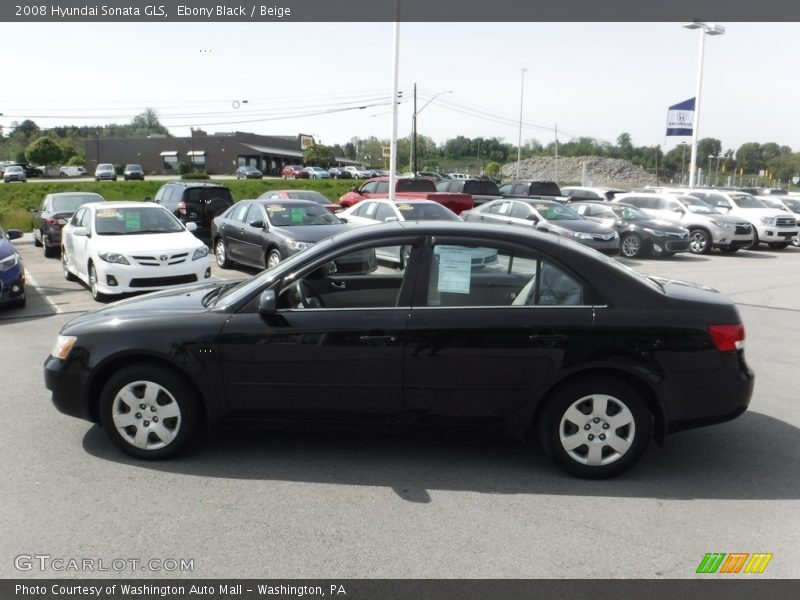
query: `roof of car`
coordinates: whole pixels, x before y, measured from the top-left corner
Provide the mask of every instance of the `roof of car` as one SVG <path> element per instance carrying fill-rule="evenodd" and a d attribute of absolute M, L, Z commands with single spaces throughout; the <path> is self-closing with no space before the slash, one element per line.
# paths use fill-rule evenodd
<path fill-rule="evenodd" d="M 167 182 L 163 185 L 177 185 L 185 187 L 218 187 L 228 188 L 225 185 L 217 182 L 206 181 L 200 180 L 176 180 Z"/>

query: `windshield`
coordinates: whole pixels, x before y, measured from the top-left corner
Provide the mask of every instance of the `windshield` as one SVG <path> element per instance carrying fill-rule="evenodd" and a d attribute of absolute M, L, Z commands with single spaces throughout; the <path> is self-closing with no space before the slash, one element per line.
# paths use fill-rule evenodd
<path fill-rule="evenodd" d="M 312 191 L 293 191 L 288 194 L 289 198 L 296 199 L 313 201 L 319 204 L 331 204 L 331 201 L 321 193 Z"/>
<path fill-rule="evenodd" d="M 145 234 L 176 233 L 184 230 L 183 226 L 168 210 L 155 206 L 103 208 L 96 212 L 95 221 L 95 232 L 99 235 L 128 235 Z"/>
<path fill-rule="evenodd" d="M 54 196 L 52 202 L 52 212 L 74 212 L 82 205 L 86 203 L 93 202 L 102 201 L 103 199 L 100 195 L 88 194 L 87 195 L 63 196 Z"/>
<path fill-rule="evenodd" d="M 568 220 L 583 220 L 583 217 L 569 208 L 554 203 L 552 204 L 539 203 L 532 205 L 536 210 L 544 219 L 549 221 Z"/>
<path fill-rule="evenodd" d="M 396 183 L 396 192 L 436 192 L 436 185 L 429 179 L 399 179 Z"/>
<path fill-rule="evenodd" d="M 343 223 L 330 212 L 321 206 L 316 204 L 298 204 L 276 203 L 268 203 L 264 205 L 268 215 L 269 220 L 272 225 L 281 227 L 302 226 L 327 225 Z"/>
<path fill-rule="evenodd" d="M 675 197 L 691 212 L 697 214 L 722 214 L 720 211 L 695 196 L 685 195 Z"/>
<path fill-rule="evenodd" d="M 613 211 L 620 219 L 627 221 L 648 220 L 652 218 L 639 208 L 632 205 L 628 206 L 620 205 L 611 206 Z"/>
<path fill-rule="evenodd" d="M 741 208 L 766 208 L 766 206 L 759 200 L 753 196 L 746 194 L 735 194 L 731 193 L 730 197 L 737 206 Z"/>

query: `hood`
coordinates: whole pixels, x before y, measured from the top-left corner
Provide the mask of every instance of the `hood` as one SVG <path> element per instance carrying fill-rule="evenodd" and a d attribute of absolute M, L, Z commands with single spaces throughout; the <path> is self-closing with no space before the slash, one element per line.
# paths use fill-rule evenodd
<path fill-rule="evenodd" d="M 552 226 L 559 227 L 572 231 L 582 232 L 596 234 L 606 234 L 614 232 L 612 228 L 588 219 L 583 219 L 581 220 L 558 220 L 546 221 L 546 223 Z"/>
<path fill-rule="evenodd" d="M 778 209 L 766 208 L 738 208 L 735 209 L 738 214 L 757 217 L 784 217 L 789 216 L 794 217 L 793 213 Z M 729 213 L 729 216 L 736 216 Z"/>
<path fill-rule="evenodd" d="M 123 254 L 139 253 L 150 254 L 163 252 L 168 253 L 201 247 L 203 243 L 191 233 L 186 231 L 171 233 L 126 235 L 97 235 L 93 238 L 101 243 L 98 244 L 104 250 L 109 250 Z"/>
<path fill-rule="evenodd" d="M 342 232 L 352 227 L 351 225 L 343 223 L 326 225 L 312 225 L 284 227 L 274 227 L 272 231 L 284 238 L 299 241 L 313 243 L 325 238 Z"/>
<path fill-rule="evenodd" d="M 657 219 L 649 219 L 645 220 L 625 221 L 626 223 L 637 225 L 641 227 L 654 229 L 662 231 L 666 233 L 672 233 L 677 234 L 688 233 L 687 229 L 665 220 Z"/>
<path fill-rule="evenodd" d="M 0 261 L 16 253 L 16 251 L 14 247 L 11 243 L 6 237 L 0 238 Z"/>
<path fill-rule="evenodd" d="M 210 308 L 203 305 L 203 298 L 215 289 L 237 282 L 226 281 L 222 282 L 208 282 L 178 287 L 124 299 L 91 311 L 77 317 L 64 326 L 61 333 L 74 334 L 85 328 L 108 327 L 114 323 L 128 321 L 143 315 L 150 318 L 161 316 L 165 319 L 173 319 L 181 314 L 207 312 Z"/>

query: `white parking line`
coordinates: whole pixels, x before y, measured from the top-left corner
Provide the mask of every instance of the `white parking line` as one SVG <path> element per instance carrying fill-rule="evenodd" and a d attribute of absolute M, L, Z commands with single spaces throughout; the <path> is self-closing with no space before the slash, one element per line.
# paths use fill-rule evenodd
<path fill-rule="evenodd" d="M 42 287 L 38 284 L 33 276 L 27 268 L 25 270 L 26 282 L 26 286 L 28 282 L 39 292 L 46 303 L 50 305 L 52 309 L 57 313 L 55 314 L 60 314 L 63 312 L 61 308 L 54 303 L 45 292 Z"/>

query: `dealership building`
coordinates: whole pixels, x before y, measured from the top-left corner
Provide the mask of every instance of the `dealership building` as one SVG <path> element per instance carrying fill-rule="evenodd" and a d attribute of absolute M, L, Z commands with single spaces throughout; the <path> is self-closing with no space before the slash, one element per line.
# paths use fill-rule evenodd
<path fill-rule="evenodd" d="M 207 134 L 199 130 L 193 130 L 190 137 L 151 136 L 144 138 L 99 138 L 87 140 L 85 151 L 87 169 L 91 174 L 99 163 L 126 164 L 140 164 L 146 174 L 175 174 L 179 172 L 179 164 L 184 163 L 194 170 L 200 170 L 210 174 L 233 174 L 239 166 L 253 165 L 267 175 L 279 175 L 283 166 L 290 164 L 303 164 L 304 149 L 315 143 L 312 136 L 301 134 L 290 136 L 267 136 L 243 132 L 236 132 Z M 359 163 L 343 157 L 336 157 L 337 165 L 354 165 Z"/>

